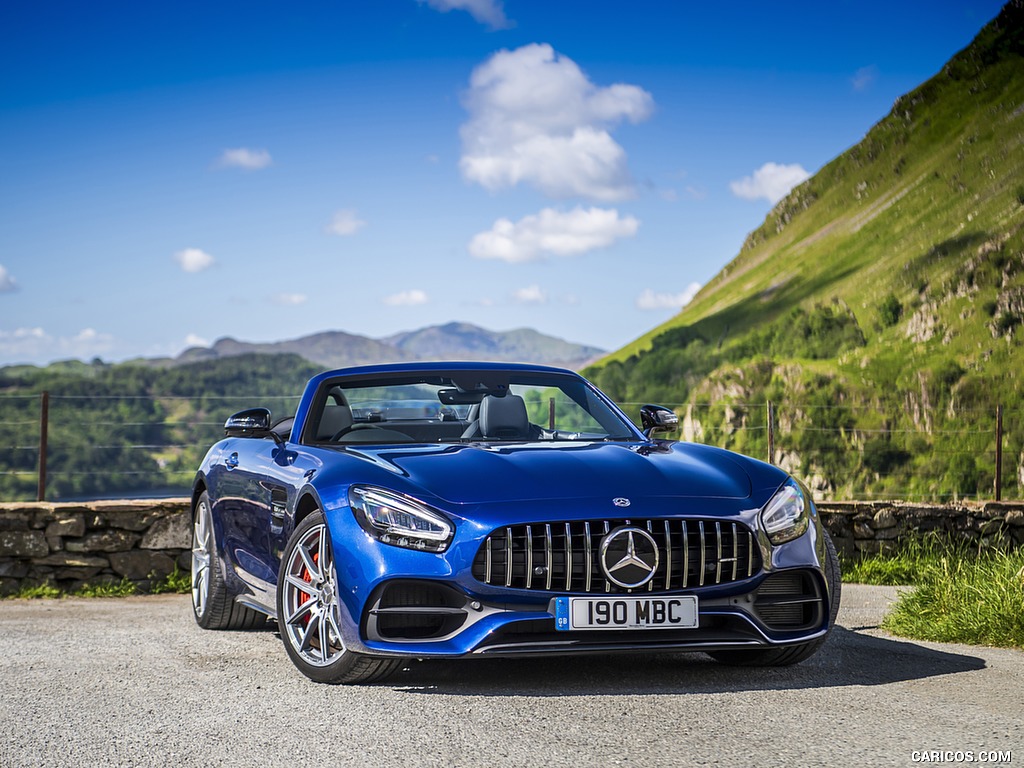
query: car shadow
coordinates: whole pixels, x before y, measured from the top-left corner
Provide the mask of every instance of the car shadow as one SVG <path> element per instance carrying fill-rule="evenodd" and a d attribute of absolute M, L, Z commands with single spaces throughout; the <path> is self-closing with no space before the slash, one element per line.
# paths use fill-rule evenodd
<path fill-rule="evenodd" d="M 605 655 L 448 661 L 428 660 L 413 662 L 381 684 L 401 692 L 416 694 L 453 694 L 467 696 L 515 696 L 634 695 L 733 692 L 747 690 L 781 690 L 882 685 L 979 670 L 986 666 L 984 659 L 960 653 L 938 650 L 895 638 L 880 637 L 836 627 L 823 647 L 807 661 L 790 667 L 732 667 L 717 663 L 704 654 L 686 653 Z"/>

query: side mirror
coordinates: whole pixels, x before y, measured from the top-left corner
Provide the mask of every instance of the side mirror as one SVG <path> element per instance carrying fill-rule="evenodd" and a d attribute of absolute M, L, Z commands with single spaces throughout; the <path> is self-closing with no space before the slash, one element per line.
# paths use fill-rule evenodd
<path fill-rule="evenodd" d="M 225 437 L 245 437 L 264 438 L 271 435 L 271 412 L 265 408 L 255 408 L 239 412 L 229 417 L 225 423 Z"/>
<path fill-rule="evenodd" d="M 678 416 L 669 408 L 656 405 L 643 405 L 640 410 L 641 424 L 645 434 L 649 438 L 656 432 L 672 431 L 678 427 L 679 421 Z"/>

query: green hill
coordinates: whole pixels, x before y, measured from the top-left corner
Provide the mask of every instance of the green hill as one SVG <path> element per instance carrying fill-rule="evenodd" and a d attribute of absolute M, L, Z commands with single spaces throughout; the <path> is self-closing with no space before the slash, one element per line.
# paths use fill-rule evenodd
<path fill-rule="evenodd" d="M 747 239 L 739 254 L 674 318 L 584 372 L 619 401 L 680 403 L 689 435 L 766 456 L 765 399 L 778 403 L 780 435 L 774 458 L 810 480 L 823 495 L 937 496 L 991 494 L 994 466 L 994 413 L 1002 403 L 1009 421 L 1005 475 L 1013 494 L 1022 461 L 1021 340 L 1024 298 L 1024 1 L 1014 0 L 932 79 L 896 101 L 891 112 L 859 142 L 782 200 Z"/>
<path fill-rule="evenodd" d="M 35 498 L 37 483 L 40 392 L 50 392 L 47 499 L 62 500 L 87 497 L 114 498 L 129 494 L 164 492 L 187 494 L 196 469 L 209 446 L 223 435 L 223 423 L 230 414 L 247 407 L 268 406 L 276 417 L 292 414 L 307 380 L 321 368 L 295 355 L 244 355 L 165 368 L 142 364 L 64 363 L 45 367 L 23 366 L 0 368 L 0 421 L 5 427 L 6 445 L 0 451 L 0 502 Z"/>

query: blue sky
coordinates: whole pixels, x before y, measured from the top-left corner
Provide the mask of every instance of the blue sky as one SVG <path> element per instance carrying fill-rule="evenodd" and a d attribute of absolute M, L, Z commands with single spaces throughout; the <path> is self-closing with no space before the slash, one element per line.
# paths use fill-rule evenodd
<path fill-rule="evenodd" d="M 932 76 L 1000 10 L 999 1 L 718 3 L 585 0 L 313 0 L 299 5 L 264 2 L 0 3 L 0 364 L 169 355 L 224 336 L 267 342 L 335 329 L 376 337 L 458 319 L 496 330 L 524 327 L 607 349 L 617 348 L 668 318 L 732 258 L 781 194 L 858 141 L 900 95 Z"/>

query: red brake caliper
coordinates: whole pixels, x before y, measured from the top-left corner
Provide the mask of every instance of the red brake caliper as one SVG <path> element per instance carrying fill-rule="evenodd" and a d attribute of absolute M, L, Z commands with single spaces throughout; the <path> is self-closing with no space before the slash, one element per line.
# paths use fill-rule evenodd
<path fill-rule="evenodd" d="M 312 575 L 307 568 L 303 564 L 303 571 L 301 577 L 305 582 L 311 584 L 313 579 Z M 310 599 L 311 599 L 312 595 L 301 591 L 299 593 L 299 605 L 301 605 Z M 311 615 L 308 611 L 302 620 L 304 626 L 308 624 L 311 619 Z M 319 552 L 312 555 L 313 562 L 318 564 Z"/>

